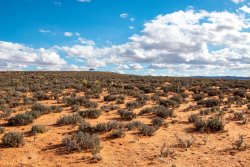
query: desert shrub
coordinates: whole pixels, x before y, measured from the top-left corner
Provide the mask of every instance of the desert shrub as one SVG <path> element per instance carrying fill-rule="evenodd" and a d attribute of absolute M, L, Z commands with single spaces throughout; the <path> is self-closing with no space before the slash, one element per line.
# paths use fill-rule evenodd
<path fill-rule="evenodd" d="M 33 104 L 34 103 L 34 99 L 33 98 L 25 97 L 23 99 L 23 103 L 26 105 Z"/>
<path fill-rule="evenodd" d="M 211 108 L 209 107 L 219 106 L 220 102 L 218 99 L 209 99 L 205 100 L 202 100 L 198 102 L 198 105 L 203 105 L 204 107 L 208 107 Z"/>
<path fill-rule="evenodd" d="M 87 109 L 89 110 L 80 111 L 78 112 L 80 116 L 82 116 L 84 118 L 97 118 L 101 115 L 102 111 L 98 109 Z"/>
<path fill-rule="evenodd" d="M 82 96 L 84 97 L 65 97 L 64 96 L 63 101 L 66 105 L 71 106 L 77 104 L 75 105 L 80 105 L 85 107 L 88 108 L 97 108 L 98 106 L 98 104 L 96 102 L 92 101 L 86 97 Z"/>
<path fill-rule="evenodd" d="M 80 126 L 79 127 L 79 131 L 86 132 L 91 132 L 92 131 L 92 127 L 91 127 L 90 123 L 86 122 L 88 121 L 82 120 Z"/>
<path fill-rule="evenodd" d="M 244 119 L 245 117 L 244 113 L 242 112 L 235 112 L 234 115 L 234 119 L 239 121 Z"/>
<path fill-rule="evenodd" d="M 121 138 L 126 136 L 124 135 L 126 135 L 124 130 L 122 129 L 116 129 L 112 130 L 110 134 L 110 138 Z"/>
<path fill-rule="evenodd" d="M 240 151 L 246 150 L 245 149 L 249 146 L 245 143 L 244 138 L 244 136 L 243 135 L 239 135 L 239 137 L 235 142 L 234 141 L 232 145 L 234 149 L 236 149 Z"/>
<path fill-rule="evenodd" d="M 220 94 L 219 90 L 215 89 L 211 89 L 207 90 L 208 97 L 209 96 L 216 96 Z"/>
<path fill-rule="evenodd" d="M 145 93 L 147 94 L 150 93 L 154 93 L 155 92 L 155 88 L 149 85 L 140 85 L 139 88 L 141 90 Z"/>
<path fill-rule="evenodd" d="M 175 101 L 178 105 L 182 103 L 183 102 L 183 98 L 182 97 L 178 95 L 175 95 L 171 97 L 170 100 Z"/>
<path fill-rule="evenodd" d="M 31 110 L 34 111 L 39 111 L 43 114 L 41 115 L 47 114 L 51 112 L 51 107 L 43 105 L 39 103 L 34 103 L 36 104 L 32 105 Z"/>
<path fill-rule="evenodd" d="M 176 135 L 175 134 L 177 144 L 175 145 L 178 147 L 185 148 L 189 148 L 193 145 L 195 141 L 195 137 L 193 136 Z"/>
<path fill-rule="evenodd" d="M 200 100 L 204 99 L 205 95 L 204 97 L 204 94 L 200 93 L 201 94 L 193 94 L 193 99 L 196 101 L 200 101 Z"/>
<path fill-rule="evenodd" d="M 115 121 L 109 121 L 111 122 L 104 123 L 100 123 L 96 124 L 94 128 L 93 127 L 93 131 L 96 133 L 99 133 L 108 132 L 114 129 L 116 129 L 120 128 L 120 126 L 119 122 Z"/>
<path fill-rule="evenodd" d="M 5 128 L 4 128 L 0 126 L 0 134 L 3 134 L 5 132 Z"/>
<path fill-rule="evenodd" d="M 123 127 L 129 129 L 127 130 L 132 130 L 136 128 L 139 128 L 142 124 L 143 126 L 143 123 L 139 121 L 132 121 L 130 122 L 125 124 Z"/>
<path fill-rule="evenodd" d="M 71 108 L 72 112 L 76 112 L 80 110 L 80 105 L 75 104 L 71 106 Z"/>
<path fill-rule="evenodd" d="M 43 133 L 47 132 L 49 130 L 45 127 L 47 126 L 41 125 L 33 125 L 31 129 L 31 132 L 32 134 Z"/>
<path fill-rule="evenodd" d="M 196 118 L 193 123 L 194 123 L 195 130 L 198 131 L 205 131 L 207 128 L 207 121 L 201 118 Z"/>
<path fill-rule="evenodd" d="M 200 118 L 196 115 L 198 114 L 192 114 L 188 117 L 188 121 L 193 123 L 198 119 Z"/>
<path fill-rule="evenodd" d="M 21 133 L 17 132 L 9 132 L 5 134 L 2 139 L 2 144 L 7 147 L 19 147 L 24 145 L 23 135 Z"/>
<path fill-rule="evenodd" d="M 162 126 L 163 122 L 164 124 L 164 119 L 160 117 L 154 117 L 151 121 L 151 123 L 155 126 L 160 126 L 158 127 Z"/>
<path fill-rule="evenodd" d="M 131 101 L 133 102 L 127 102 L 125 105 L 127 109 L 132 110 L 136 108 L 142 107 L 141 106 L 141 104 L 140 103 L 136 101 Z"/>
<path fill-rule="evenodd" d="M 94 150 L 99 150 L 101 146 L 100 145 L 100 140 L 98 136 L 99 135 L 94 134 L 92 135 L 88 133 L 84 133 L 80 131 L 79 132 L 69 137 L 63 139 L 62 142 L 63 145 L 66 146 L 66 149 L 71 152 L 74 151 L 79 151 L 87 149 Z"/>
<path fill-rule="evenodd" d="M 103 105 L 100 109 L 106 112 L 109 112 L 110 111 L 119 109 L 120 107 L 116 105 Z"/>
<path fill-rule="evenodd" d="M 63 108 L 60 106 L 52 106 L 50 107 L 52 111 L 53 112 L 58 113 L 63 111 Z"/>
<path fill-rule="evenodd" d="M 250 104 L 249 105 L 248 103 L 247 108 L 250 109 Z"/>
<path fill-rule="evenodd" d="M 157 106 L 153 109 L 154 111 L 152 112 L 154 112 L 156 116 L 163 118 L 173 117 L 173 112 L 174 114 L 173 110 L 171 110 L 163 106 Z"/>
<path fill-rule="evenodd" d="M 43 115 L 43 113 L 41 111 L 33 110 L 29 112 L 26 113 L 30 115 L 31 115 L 34 119 L 36 119 Z"/>
<path fill-rule="evenodd" d="M 143 124 L 145 125 L 140 126 L 139 131 L 139 133 L 143 135 L 144 136 L 153 136 L 157 130 L 158 129 L 154 126 L 150 126 Z"/>
<path fill-rule="evenodd" d="M 117 99 L 116 102 L 116 104 L 124 104 L 125 102 L 125 101 L 121 99 Z"/>
<path fill-rule="evenodd" d="M 200 111 L 200 115 L 207 115 L 212 111 L 209 109 L 205 109 Z"/>
<path fill-rule="evenodd" d="M 143 115 L 146 114 L 151 113 L 155 110 L 152 110 L 155 108 L 151 107 L 149 107 L 142 109 L 139 113 L 139 115 Z"/>
<path fill-rule="evenodd" d="M 155 95 L 151 96 L 151 100 L 154 102 L 158 102 L 160 100 L 160 96 L 157 94 L 153 94 Z"/>
<path fill-rule="evenodd" d="M 162 105 L 166 107 L 175 107 L 179 105 L 177 102 L 169 99 L 162 99 L 159 101 L 159 105 Z"/>
<path fill-rule="evenodd" d="M 57 125 L 68 125 L 80 123 L 82 119 L 80 118 L 82 117 L 77 114 L 73 114 L 73 115 L 64 116 L 58 119 L 57 121 Z"/>
<path fill-rule="evenodd" d="M 104 96 L 104 101 L 106 102 L 111 101 L 115 101 L 116 100 L 116 96 L 114 95 L 106 95 L 108 96 Z"/>
<path fill-rule="evenodd" d="M 50 98 L 45 92 L 39 91 L 37 92 L 33 95 L 33 98 L 39 100 L 37 101 L 45 100 L 49 100 Z"/>
<path fill-rule="evenodd" d="M 210 118 L 207 122 L 207 125 L 209 129 L 209 130 L 213 131 L 217 132 L 215 131 L 220 131 L 224 129 L 224 125 L 220 118 L 216 117 L 211 119 Z"/>
<path fill-rule="evenodd" d="M 136 118 L 136 114 L 134 112 L 125 110 L 123 109 L 119 110 L 118 111 L 119 116 L 120 114 L 121 119 L 130 121 L 131 120 L 135 118 Z"/>
<path fill-rule="evenodd" d="M 177 85 L 168 85 L 163 87 L 162 86 L 162 90 L 166 93 L 172 92 L 177 93 L 178 93 L 184 92 L 184 90 L 181 86 Z"/>
<path fill-rule="evenodd" d="M 244 97 L 245 95 L 245 94 L 244 90 L 238 89 L 239 90 L 235 90 L 233 93 L 234 96 Z"/>
<path fill-rule="evenodd" d="M 18 114 L 12 117 L 8 120 L 8 124 L 14 126 L 28 125 L 29 124 L 33 122 L 34 118 L 31 114 L 25 113 L 21 113 L 23 114 Z"/>

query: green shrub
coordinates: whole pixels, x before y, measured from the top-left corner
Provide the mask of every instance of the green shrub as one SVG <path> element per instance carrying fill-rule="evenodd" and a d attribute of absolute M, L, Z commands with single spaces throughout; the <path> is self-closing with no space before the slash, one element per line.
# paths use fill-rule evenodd
<path fill-rule="evenodd" d="M 57 122 L 58 125 L 67 125 L 80 123 L 82 119 L 81 118 L 78 114 L 74 114 L 72 115 L 64 116 L 58 119 Z"/>
<path fill-rule="evenodd" d="M 2 141 L 3 145 L 7 147 L 19 147 L 24 145 L 23 135 L 21 133 L 17 132 L 9 132 L 3 136 Z"/>
<path fill-rule="evenodd" d="M 41 125 L 33 125 L 31 129 L 31 132 L 32 134 L 43 133 L 47 132 L 49 130 L 45 127 L 47 126 Z"/>
<path fill-rule="evenodd" d="M 79 111 L 79 115 L 83 117 L 84 118 L 97 118 L 101 115 L 102 111 L 98 109 L 87 109 L 89 110 Z"/>
<path fill-rule="evenodd" d="M 14 126 L 28 125 L 29 124 L 33 122 L 34 118 L 31 114 L 25 113 L 21 113 L 23 114 L 18 114 L 12 117 L 8 120 L 8 124 Z"/>
<path fill-rule="evenodd" d="M 120 114 L 121 119 L 130 121 L 131 120 L 135 118 L 136 118 L 136 114 L 131 111 L 129 111 L 121 109 L 122 110 L 118 110 L 119 116 Z"/>
<path fill-rule="evenodd" d="M 98 136 L 99 135 L 94 134 L 92 135 L 88 133 L 84 133 L 80 131 L 79 132 L 69 137 L 63 139 L 62 142 L 63 145 L 66 146 L 66 149 L 71 152 L 74 151 L 78 151 L 90 149 L 93 150 L 97 150 L 101 147 L 100 144 L 100 140 Z"/>

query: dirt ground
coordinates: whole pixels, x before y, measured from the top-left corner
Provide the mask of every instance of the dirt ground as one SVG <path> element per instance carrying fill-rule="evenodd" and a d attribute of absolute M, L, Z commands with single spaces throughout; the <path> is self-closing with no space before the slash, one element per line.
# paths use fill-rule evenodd
<path fill-rule="evenodd" d="M 49 166 L 53 167 L 70 166 L 100 166 L 106 167 L 127 166 L 131 167 L 136 166 L 176 166 L 181 167 L 190 166 L 225 166 L 249 166 L 250 162 L 250 149 L 240 151 L 233 149 L 232 143 L 236 140 L 240 134 L 243 134 L 245 142 L 250 144 L 250 124 L 248 123 L 243 125 L 238 121 L 231 120 L 232 114 L 230 112 L 224 115 L 225 127 L 225 131 L 214 133 L 206 133 L 194 132 L 193 128 L 193 124 L 188 122 L 188 116 L 192 113 L 198 113 L 198 110 L 190 111 L 186 112 L 185 109 L 195 102 L 189 97 L 186 103 L 181 104 L 179 108 L 175 109 L 175 118 L 168 119 L 164 120 L 169 124 L 160 128 L 153 137 L 147 137 L 139 135 L 137 131 L 129 131 L 124 138 L 112 139 L 106 139 L 107 133 L 100 135 L 102 148 L 100 154 L 103 159 L 98 162 L 92 161 L 92 156 L 90 152 L 80 151 L 82 152 L 69 153 L 65 152 L 61 144 L 62 139 L 69 135 L 78 129 L 78 126 L 59 126 L 55 125 L 58 118 L 64 115 L 71 114 L 70 107 L 66 107 L 62 112 L 44 115 L 34 121 L 34 123 L 26 126 L 13 127 L 5 125 L 8 120 L 0 120 L 0 122 L 5 128 L 5 132 L 15 131 L 22 132 L 25 137 L 25 146 L 18 148 L 8 148 L 0 147 L 0 167 L 15 166 L 25 167 L 34 166 Z M 93 125 L 97 123 L 115 120 L 120 120 L 116 110 L 109 112 L 103 112 L 101 116 L 97 119 L 93 119 L 87 120 Z M 182 148 L 176 147 L 176 135 L 183 136 L 193 136 L 195 140 L 194 144 L 189 148 Z M 50 130 L 44 134 L 32 135 L 29 133 L 33 124 L 39 124 L 46 125 Z M 168 157 L 162 157 L 160 153 L 165 142 L 165 149 L 169 149 L 172 155 Z M 135 119 L 149 124 L 152 116 L 141 116 Z M 53 100 L 40 101 L 42 104 L 51 105 L 62 105 Z M 235 111 L 246 110 L 246 106 L 238 107 L 232 105 L 231 112 Z M 107 103 L 102 101 L 103 96 L 99 99 L 92 99 L 98 103 L 100 107 Z M 26 111 L 26 107 L 20 107 L 16 108 L 18 113 Z M 155 105 L 151 100 L 143 108 Z M 126 97 L 126 102 L 134 99 Z M 138 112 L 142 109 L 136 109 L 135 112 Z M 123 103 L 120 107 L 124 107 Z M 0 137 L 1 139 L 3 134 Z"/>

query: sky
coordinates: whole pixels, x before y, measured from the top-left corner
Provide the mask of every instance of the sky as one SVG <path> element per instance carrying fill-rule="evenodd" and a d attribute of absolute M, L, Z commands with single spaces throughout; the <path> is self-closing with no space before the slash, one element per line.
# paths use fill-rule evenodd
<path fill-rule="evenodd" d="M 142 75 L 173 76 L 250 76 L 250 0 L 164 0 L 0 0 L 0 71 L 85 71 L 91 69 L 98 71 L 108 71 L 120 73 Z"/>

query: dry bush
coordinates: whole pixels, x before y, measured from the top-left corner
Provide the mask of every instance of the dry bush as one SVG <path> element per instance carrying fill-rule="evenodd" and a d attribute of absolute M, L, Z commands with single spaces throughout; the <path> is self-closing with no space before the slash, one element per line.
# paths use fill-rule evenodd
<path fill-rule="evenodd" d="M 19 147 L 24 145 L 24 143 L 23 134 L 22 134 L 18 132 L 9 132 L 3 136 L 2 140 L 2 144 L 7 147 Z"/>
<path fill-rule="evenodd" d="M 180 135 L 175 134 L 176 140 L 176 145 L 174 146 L 178 147 L 185 148 L 190 148 L 194 143 L 196 139 L 194 136 Z"/>
<path fill-rule="evenodd" d="M 35 135 L 35 134 L 40 133 L 44 133 L 48 131 L 48 127 L 47 129 L 46 126 L 42 125 L 33 125 L 31 129 L 31 133 Z"/>
<path fill-rule="evenodd" d="M 240 151 L 247 150 L 245 149 L 249 147 L 248 146 L 245 142 L 244 140 L 244 136 L 243 135 L 239 135 L 239 137 L 236 141 L 232 143 L 233 149 L 236 149 Z"/>

